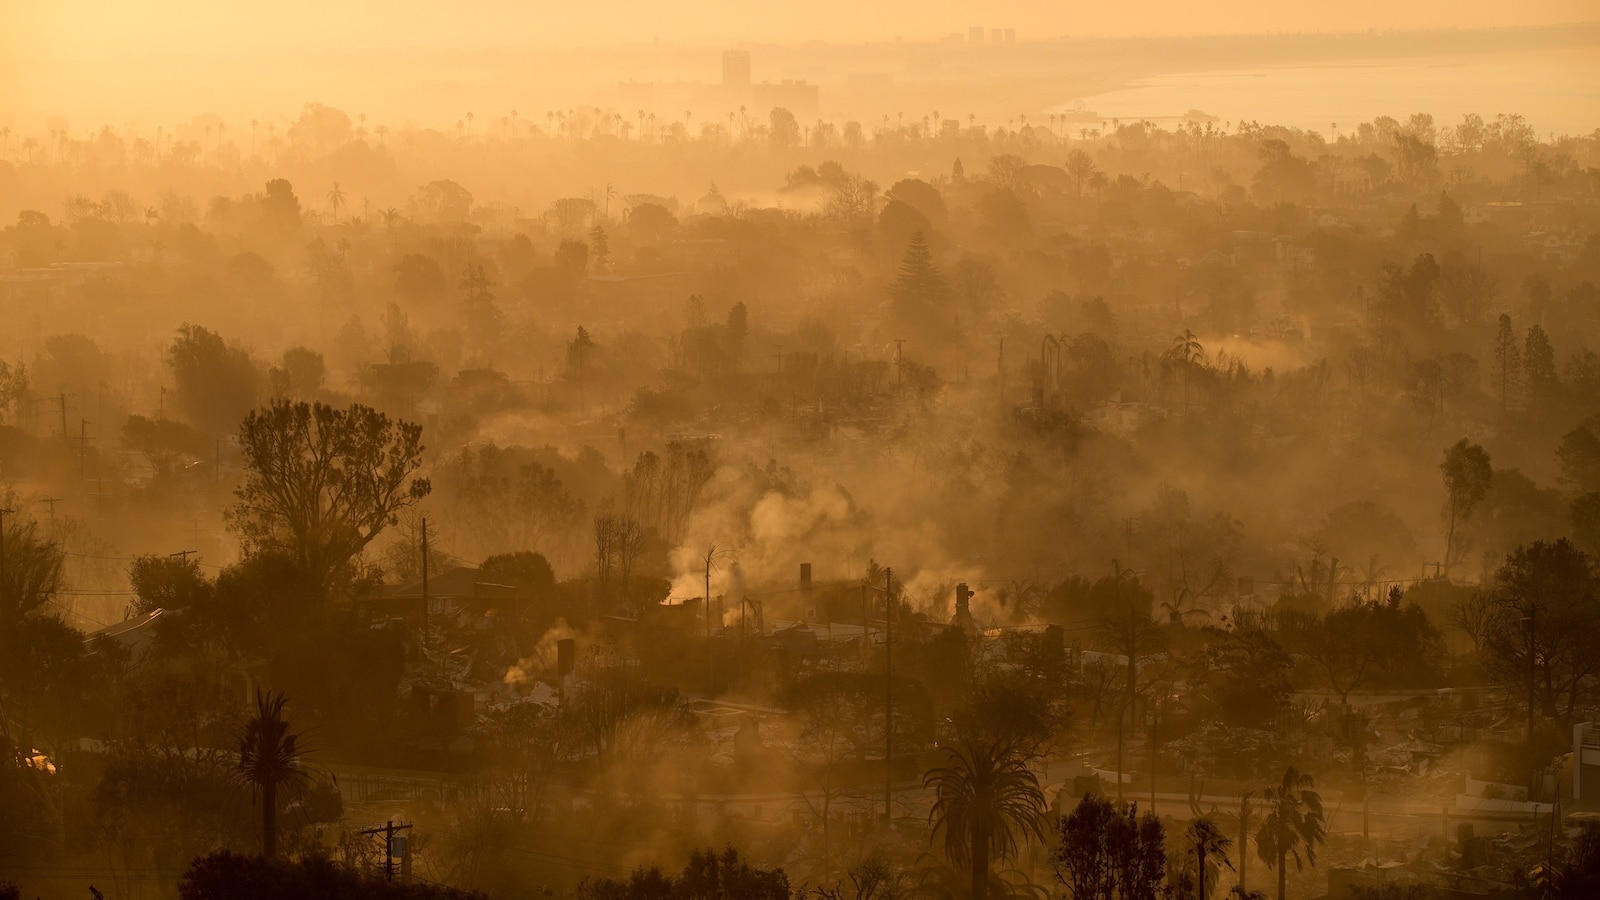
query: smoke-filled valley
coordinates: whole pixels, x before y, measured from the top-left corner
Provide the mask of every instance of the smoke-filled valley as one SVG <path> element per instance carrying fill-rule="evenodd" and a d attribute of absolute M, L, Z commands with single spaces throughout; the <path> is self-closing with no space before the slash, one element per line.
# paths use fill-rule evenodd
<path fill-rule="evenodd" d="M 722 76 L 669 112 L 630 82 L 609 104 L 467 112 L 453 121 L 387 120 L 315 101 L 273 117 L 226 110 L 163 124 L 85 128 L 65 115 L 0 125 L 0 898 L 530 897 L 637 898 L 1585 897 L 1600 883 L 1600 338 L 1600 131 L 1552 134 L 1507 111 L 1435 119 L 1427 110 L 1313 129 L 1207 115 L 1113 120 L 1071 103 L 980 114 L 939 109 L 937 81 L 917 87 L 918 112 L 871 104 L 879 81 L 849 81 L 857 117 L 834 113 L 805 82 L 751 83 L 749 50 L 727 51 Z M 1030 65 L 965 58 L 965 91 L 1026 82 Z M 980 29 L 905 54 L 1002 52 L 1016 37 Z"/>

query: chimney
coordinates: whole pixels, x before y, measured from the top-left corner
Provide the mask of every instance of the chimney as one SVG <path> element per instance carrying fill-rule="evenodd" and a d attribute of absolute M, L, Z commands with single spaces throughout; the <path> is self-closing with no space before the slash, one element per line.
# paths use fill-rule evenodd
<path fill-rule="evenodd" d="M 808 562 L 800 564 L 799 586 L 802 591 L 809 591 L 812 587 L 812 564 Z"/>
<path fill-rule="evenodd" d="M 970 612 L 970 599 L 973 594 L 966 583 L 959 583 L 956 587 L 956 609 L 951 624 L 970 634 L 977 633 L 976 624 Z"/>

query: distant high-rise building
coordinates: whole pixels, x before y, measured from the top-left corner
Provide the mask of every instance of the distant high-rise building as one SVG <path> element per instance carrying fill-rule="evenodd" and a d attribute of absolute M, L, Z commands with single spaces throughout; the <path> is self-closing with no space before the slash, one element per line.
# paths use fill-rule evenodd
<path fill-rule="evenodd" d="M 1004 30 L 1000 28 L 993 28 L 990 33 L 991 43 L 1000 44 L 1004 42 Z"/>
<path fill-rule="evenodd" d="M 727 90 L 748 91 L 752 85 L 750 52 L 743 50 L 729 50 L 722 53 L 722 85 Z"/>
<path fill-rule="evenodd" d="M 1016 40 L 1016 28 L 1005 28 L 1005 39 L 1007 44 L 1015 44 Z"/>
<path fill-rule="evenodd" d="M 785 108 L 802 121 L 815 117 L 819 109 L 819 87 L 802 80 L 785 79 L 780 82 L 755 84 L 753 88 L 752 102 L 756 110 L 767 112 L 775 108 Z"/>
<path fill-rule="evenodd" d="M 969 43 L 976 44 L 982 44 L 984 41 L 984 28 L 981 26 L 970 26 L 968 30 L 968 35 Z"/>

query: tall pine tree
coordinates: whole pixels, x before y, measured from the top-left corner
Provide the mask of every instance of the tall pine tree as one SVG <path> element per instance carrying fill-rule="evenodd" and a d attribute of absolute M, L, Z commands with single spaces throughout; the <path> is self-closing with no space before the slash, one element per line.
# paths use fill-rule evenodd
<path fill-rule="evenodd" d="M 942 273 L 934 262 L 929 245 L 923 232 L 918 229 L 911 237 L 907 251 L 902 260 L 896 280 L 890 285 L 890 293 L 897 301 L 934 305 L 941 304 L 949 295 L 949 286 Z"/>
<path fill-rule="evenodd" d="M 1546 333 L 1540 325 L 1535 324 L 1528 330 L 1522 355 L 1523 372 L 1530 408 L 1546 409 L 1555 399 L 1559 386 L 1554 350 Z"/>
<path fill-rule="evenodd" d="M 1494 347 L 1493 374 L 1494 387 L 1499 395 L 1502 417 L 1508 414 L 1522 381 L 1522 364 L 1521 355 L 1514 332 L 1510 315 L 1502 313 L 1498 321 L 1498 329 Z"/>

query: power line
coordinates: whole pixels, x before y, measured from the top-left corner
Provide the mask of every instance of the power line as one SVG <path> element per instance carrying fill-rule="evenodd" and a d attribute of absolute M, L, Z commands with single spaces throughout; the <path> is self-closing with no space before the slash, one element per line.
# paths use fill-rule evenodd
<path fill-rule="evenodd" d="M 158 555 L 159 554 L 151 554 L 147 556 L 132 557 L 91 554 L 74 551 L 62 550 L 64 555 L 97 560 L 132 562 Z M 200 567 L 221 570 L 226 567 L 220 565 L 197 562 Z M 189 554 L 195 551 L 184 551 Z M 168 554 L 171 556 L 176 554 Z"/>

